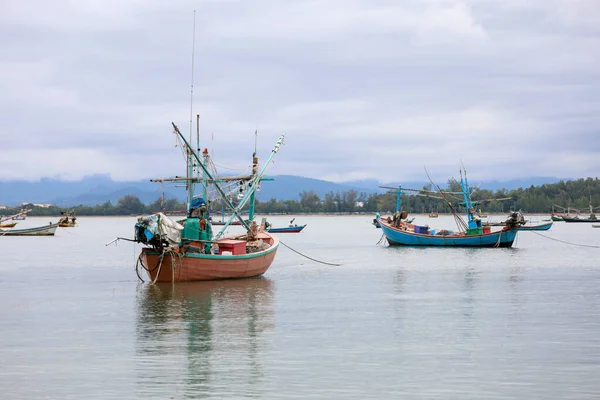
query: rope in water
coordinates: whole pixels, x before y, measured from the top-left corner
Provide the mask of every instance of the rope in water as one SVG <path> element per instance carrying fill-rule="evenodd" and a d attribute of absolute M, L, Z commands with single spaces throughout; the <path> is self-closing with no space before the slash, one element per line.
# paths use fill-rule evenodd
<path fill-rule="evenodd" d="M 591 245 L 587 245 L 569 242 L 561 240 L 546 236 L 534 231 L 531 232 L 534 233 L 544 238 L 556 241 L 566 244 L 583 247 L 594 248 L 600 248 L 600 246 Z"/>
<path fill-rule="evenodd" d="M 318 260 L 317 260 L 306 255 L 301 253 L 287 245 L 280 240 L 279 242 L 289 249 L 298 254 L 306 258 L 319 263 L 328 265 L 337 266 L 341 266 L 341 264 L 330 263 Z"/>

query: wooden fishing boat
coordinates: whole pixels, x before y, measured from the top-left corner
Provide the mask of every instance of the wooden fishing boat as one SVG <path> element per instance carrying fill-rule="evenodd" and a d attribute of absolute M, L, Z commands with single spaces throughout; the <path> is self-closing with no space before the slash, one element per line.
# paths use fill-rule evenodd
<path fill-rule="evenodd" d="M 8 223 L 0 223 L 0 228 L 12 228 L 17 225 L 17 222 L 12 222 Z"/>
<path fill-rule="evenodd" d="M 429 214 L 429 218 L 438 218 L 439 215 L 437 211 L 431 211 Z"/>
<path fill-rule="evenodd" d="M 21 209 L 18 213 L 6 216 L 1 216 L 0 219 L 0 223 L 5 223 L 6 221 L 17 220 L 24 220 L 27 213 L 31 211 L 31 209 Z"/>
<path fill-rule="evenodd" d="M 271 227 L 267 228 L 267 232 L 272 233 L 298 233 L 302 231 L 307 224 L 303 224 L 305 225 L 297 225 L 286 227 L 279 228 L 275 228 Z"/>
<path fill-rule="evenodd" d="M 563 216 L 563 218 L 564 222 L 571 223 L 595 223 L 600 222 L 600 221 L 596 216 L 594 212 L 595 208 L 592 206 L 591 202 L 591 198 L 590 196 L 589 212 L 590 214 L 588 218 L 581 218 L 578 216 L 573 217 L 567 216 Z"/>
<path fill-rule="evenodd" d="M 520 226 L 516 228 L 518 231 L 546 231 L 550 229 L 553 225 L 553 221 L 547 223 L 535 225 L 526 225 Z"/>
<path fill-rule="evenodd" d="M 380 220 L 382 230 L 390 246 L 420 246 L 443 247 L 511 247 L 518 233 L 517 227 L 525 223 L 522 213 L 515 212 L 511 213 L 505 223 L 504 227 L 500 230 L 492 232 L 491 227 L 483 227 L 481 219 L 476 217 L 466 173 L 461 170 L 461 192 L 436 191 L 450 207 L 459 228 L 457 232 L 447 229 L 433 230 L 428 227 L 404 223 L 400 220 L 390 221 Z M 456 212 L 457 206 L 465 206 L 467 217 L 467 223 Z M 464 200 L 453 206 L 447 197 L 461 195 Z M 431 197 L 434 192 L 424 190 L 403 188 L 404 190 L 414 191 L 418 193 L 428 192 L 426 194 Z M 403 189 L 399 186 L 398 191 L 398 200 Z"/>
<path fill-rule="evenodd" d="M 152 282 L 176 282 L 255 277 L 264 274 L 272 264 L 278 248 L 279 240 L 267 230 L 265 218 L 259 226 L 254 219 L 254 206 L 255 192 L 266 170 L 283 143 L 284 135 L 279 138 L 263 168 L 259 172 L 258 159 L 254 152 L 251 175 L 225 178 L 217 178 L 208 168 L 209 158 L 207 149 L 200 155 L 193 149 L 174 123 L 172 123 L 177 138 L 187 152 L 187 178 L 178 178 L 154 179 L 155 182 L 185 182 L 188 190 L 188 217 L 179 224 L 161 213 L 139 218 L 135 228 L 136 234 L 135 240 L 146 245 L 141 251 L 136 269 L 140 278 L 138 267 L 141 266 L 148 274 Z M 213 235 L 212 226 L 207 201 L 209 186 L 217 191 L 221 199 L 230 210 L 231 215 L 217 234 Z M 231 195 L 224 190 L 222 182 L 239 181 L 247 190 L 235 207 L 231 202 Z M 222 236 L 235 217 L 245 229 L 247 233 L 226 237 Z M 242 218 L 241 211 L 245 204 L 249 204 L 248 219 L 250 223 Z M 201 195 L 195 196 L 194 191 L 196 183 L 201 189 Z"/>
<path fill-rule="evenodd" d="M 30 228 L 18 229 L 0 229 L 0 236 L 54 236 L 55 232 L 58 227 L 58 223 L 50 224 L 48 225 Z"/>
<path fill-rule="evenodd" d="M 259 276 L 266 272 L 274 260 L 279 242 L 276 237 L 266 232 L 258 232 L 250 238 L 245 235 L 225 238 L 215 241 L 211 247 L 212 255 L 205 252 L 206 241 L 191 240 L 169 249 L 164 249 L 148 247 L 142 249 L 140 256 L 140 262 L 153 282 L 179 282 L 252 277 Z M 259 251 L 250 252 L 253 247 Z"/>
<path fill-rule="evenodd" d="M 75 227 L 77 224 L 77 219 L 74 212 L 60 212 L 61 216 L 58 222 L 60 228 L 61 227 Z"/>
<path fill-rule="evenodd" d="M 563 221 L 569 223 L 596 223 L 600 222 L 600 220 L 594 216 L 592 217 L 585 218 L 573 217 L 563 217 Z"/>

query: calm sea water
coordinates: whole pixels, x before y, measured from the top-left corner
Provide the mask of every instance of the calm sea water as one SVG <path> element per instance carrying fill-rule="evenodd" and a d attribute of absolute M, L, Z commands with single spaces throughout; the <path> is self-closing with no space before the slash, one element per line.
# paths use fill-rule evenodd
<path fill-rule="evenodd" d="M 282 242 L 304 255 L 341 266 L 318 264 L 281 245 L 273 265 L 262 278 L 243 280 L 155 286 L 139 282 L 133 269 L 140 246 L 127 242 L 104 246 L 117 236 L 132 237 L 135 218 L 79 218 L 79 228 L 59 228 L 55 237 L 1 237 L 0 292 L 0 397 L 4 399 L 209 398 L 279 398 L 552 399 L 600 399 L 600 249 L 563 243 L 557 240 L 600 247 L 600 231 L 587 224 L 556 223 L 547 233 L 520 232 L 514 249 L 472 249 L 390 248 L 378 243 L 382 233 L 370 224 L 372 216 L 297 216 L 295 222 L 309 224 L 300 234 L 280 234 Z M 438 228 L 453 227 L 451 217 L 431 219 L 421 215 L 415 220 Z M 49 223 L 49 218 L 28 218 L 17 226 L 24 227 Z M 292 217 L 269 217 L 274 225 L 285 226 Z"/>

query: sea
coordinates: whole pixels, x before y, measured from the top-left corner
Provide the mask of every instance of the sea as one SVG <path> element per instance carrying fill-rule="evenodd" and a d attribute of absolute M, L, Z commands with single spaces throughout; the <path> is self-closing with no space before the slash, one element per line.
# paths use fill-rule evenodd
<path fill-rule="evenodd" d="M 134 269 L 141 245 L 114 238 L 132 238 L 136 217 L 78 217 L 78 227 L 58 229 L 54 237 L 0 237 L 0 399 L 600 399 L 600 231 L 587 224 L 556 222 L 548 232 L 520 232 L 512 249 L 416 248 L 388 247 L 380 230 L 371 225 L 373 215 L 319 216 L 268 216 L 273 226 L 287 226 L 292 218 L 306 226 L 301 233 L 279 234 L 282 244 L 270 269 L 260 278 L 180 284 L 150 284 L 139 280 Z M 414 222 L 437 229 L 456 229 L 453 217 L 442 215 L 434 220 L 419 214 Z M 58 218 L 30 217 L 16 225 L 22 228 L 46 224 Z M 540 222 L 549 216 L 532 216 Z"/>

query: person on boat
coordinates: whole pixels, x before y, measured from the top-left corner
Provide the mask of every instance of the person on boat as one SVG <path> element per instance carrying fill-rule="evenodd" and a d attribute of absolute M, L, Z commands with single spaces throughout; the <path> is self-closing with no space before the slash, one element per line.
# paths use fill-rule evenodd
<path fill-rule="evenodd" d="M 294 224 L 295 218 L 293 218 L 290 222 L 290 223 L 289 227 L 293 227 L 294 226 L 293 222 Z"/>

